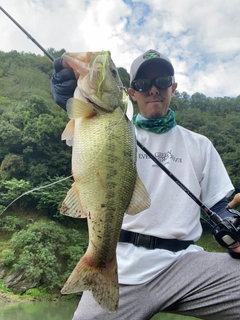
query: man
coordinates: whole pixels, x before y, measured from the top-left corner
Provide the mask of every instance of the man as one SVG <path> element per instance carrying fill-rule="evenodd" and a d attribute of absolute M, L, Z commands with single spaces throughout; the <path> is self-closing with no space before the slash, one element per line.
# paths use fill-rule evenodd
<path fill-rule="evenodd" d="M 120 299 L 119 308 L 116 313 L 109 313 L 98 306 L 90 292 L 84 292 L 73 319 L 124 320 L 147 320 L 159 312 L 171 312 L 206 319 L 240 319 L 240 281 L 239 262 L 226 253 L 209 253 L 193 243 L 201 237 L 200 210 L 197 204 L 150 159 L 146 155 L 142 150 L 137 150 L 137 167 L 139 175 L 151 197 L 151 207 L 135 216 L 125 215 L 117 249 L 118 268 L 120 288 Z M 154 50 L 149 50 L 133 61 L 130 72 L 130 87 L 127 92 L 138 105 L 140 113 L 133 118 L 137 139 L 152 153 L 186 186 L 209 207 L 222 217 L 231 217 L 232 213 L 226 210 L 227 199 L 232 193 L 234 189 L 218 153 L 207 138 L 177 125 L 174 112 L 169 107 L 171 99 L 177 87 L 174 77 L 174 69 L 170 60 L 165 56 Z M 53 95 L 56 102 L 64 108 L 76 85 L 74 75 L 71 69 L 62 69 L 60 60 L 56 61 L 58 73 L 53 74 L 51 82 Z M 233 256 L 239 258 L 240 246 L 228 251 Z"/>

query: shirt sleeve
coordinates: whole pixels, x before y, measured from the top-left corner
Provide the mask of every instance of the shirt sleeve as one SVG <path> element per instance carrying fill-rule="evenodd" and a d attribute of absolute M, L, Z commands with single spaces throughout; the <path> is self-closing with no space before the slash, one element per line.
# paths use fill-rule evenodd
<path fill-rule="evenodd" d="M 212 207 L 218 202 L 222 199 L 226 197 L 227 198 L 233 193 L 234 187 L 232 183 L 221 159 L 217 151 L 209 140 L 207 138 L 207 147 L 202 149 L 202 161 L 203 165 L 202 178 L 200 182 L 201 188 L 201 199 L 208 207 Z"/>

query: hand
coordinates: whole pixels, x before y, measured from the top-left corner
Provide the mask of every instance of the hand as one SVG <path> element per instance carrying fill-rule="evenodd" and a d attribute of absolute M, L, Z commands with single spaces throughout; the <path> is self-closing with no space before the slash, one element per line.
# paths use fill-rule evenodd
<path fill-rule="evenodd" d="M 59 106 L 66 110 L 66 104 L 69 98 L 73 97 L 73 94 L 75 89 L 77 85 L 77 80 L 74 72 L 67 64 L 62 58 L 58 58 L 53 61 L 54 72 L 50 80 L 52 94 L 55 101 Z"/>
<path fill-rule="evenodd" d="M 234 252 L 239 253 L 240 253 L 240 245 L 236 246 L 238 247 L 232 248 L 232 249 Z"/>
<path fill-rule="evenodd" d="M 234 247 L 236 248 L 228 249 L 228 252 L 232 258 L 239 259 L 240 259 L 240 244 L 239 242 L 238 246 Z M 237 220 L 238 219 L 235 219 L 235 223 Z"/>

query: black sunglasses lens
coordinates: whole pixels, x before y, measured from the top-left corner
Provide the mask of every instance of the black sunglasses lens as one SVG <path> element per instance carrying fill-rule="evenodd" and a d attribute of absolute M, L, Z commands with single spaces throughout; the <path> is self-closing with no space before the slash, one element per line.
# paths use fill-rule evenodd
<path fill-rule="evenodd" d="M 173 83 L 172 78 L 172 76 L 163 76 L 156 78 L 154 82 L 154 83 L 158 89 L 165 89 L 170 87 L 170 85 L 171 87 Z"/>
<path fill-rule="evenodd" d="M 133 81 L 134 88 L 136 91 L 140 91 L 141 92 L 149 90 L 151 88 L 151 84 L 152 80 L 150 79 L 137 79 Z"/>

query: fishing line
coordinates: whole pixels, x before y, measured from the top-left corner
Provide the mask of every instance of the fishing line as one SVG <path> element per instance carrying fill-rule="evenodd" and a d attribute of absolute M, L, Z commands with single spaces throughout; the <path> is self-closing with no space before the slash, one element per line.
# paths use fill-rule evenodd
<path fill-rule="evenodd" d="M 213 224 L 201 215 L 200 214 L 200 219 L 204 221 L 212 227 L 214 227 L 214 224 Z"/>
<path fill-rule="evenodd" d="M 69 176 L 56 181 L 49 184 L 38 187 L 35 188 L 27 191 L 22 194 L 16 198 L 9 204 L 4 209 L 0 214 L 0 216 L 14 203 L 18 200 L 24 196 L 36 191 L 50 187 L 53 185 L 57 184 L 70 178 L 74 176 L 72 175 Z"/>

